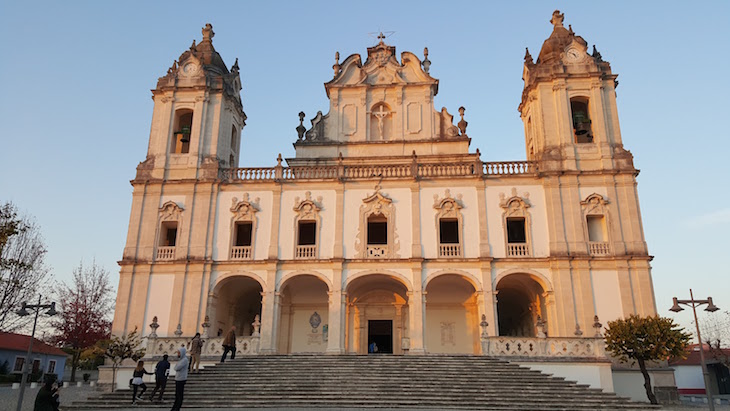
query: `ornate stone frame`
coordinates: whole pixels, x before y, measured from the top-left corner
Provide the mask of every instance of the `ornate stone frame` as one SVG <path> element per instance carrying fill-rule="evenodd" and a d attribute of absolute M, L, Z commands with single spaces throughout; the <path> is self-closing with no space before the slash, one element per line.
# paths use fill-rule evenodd
<path fill-rule="evenodd" d="M 162 226 L 166 222 L 173 222 L 177 223 L 176 227 L 177 231 L 176 236 L 175 247 L 177 249 L 182 230 L 182 223 L 183 221 L 182 216 L 184 209 L 175 202 L 170 200 L 164 203 L 158 210 L 158 216 L 157 231 L 155 237 L 154 247 L 155 251 L 155 259 L 173 259 L 171 258 L 160 258 L 159 253 L 159 248 L 164 246 L 160 246 L 160 238 Z"/>
<path fill-rule="evenodd" d="M 440 199 L 438 194 L 434 194 L 434 203 L 433 207 L 436 211 L 435 217 L 436 235 L 437 256 L 441 257 L 440 248 L 441 244 L 440 239 L 440 220 L 444 218 L 452 219 L 456 219 L 458 224 L 458 237 L 459 257 L 463 257 L 463 217 L 461 211 L 463 207 L 462 198 L 462 194 L 457 194 L 456 198 L 452 197 L 449 189 L 446 189 L 444 193 L 444 198 Z"/>
<path fill-rule="evenodd" d="M 583 226 L 586 243 L 591 244 L 590 240 L 587 217 L 592 216 L 603 216 L 606 228 L 606 237 L 603 242 L 608 244 L 612 244 L 611 239 L 611 227 L 609 215 L 609 210 L 607 205 L 609 202 L 601 194 L 593 193 L 586 197 L 586 199 L 580 202 L 582 211 Z M 589 247 L 589 253 L 591 252 L 590 245 Z M 607 253 L 610 253 L 610 249 Z"/>
<path fill-rule="evenodd" d="M 512 257 L 509 252 L 509 247 L 507 225 L 508 218 L 523 217 L 525 222 L 526 255 L 523 257 L 532 257 L 531 224 L 531 216 L 528 210 L 531 206 L 529 202 L 529 193 L 525 192 L 522 197 L 518 196 L 517 189 L 513 187 L 511 190 L 511 197 L 507 198 L 503 192 L 499 194 L 500 201 L 499 205 L 504 210 L 502 215 L 505 249 L 505 253 L 507 257 Z"/>
<path fill-rule="evenodd" d="M 230 257 L 234 246 L 236 233 L 235 227 L 237 222 L 251 222 L 252 226 L 251 231 L 251 251 L 249 259 L 253 259 L 253 258 L 257 228 L 257 218 L 256 214 L 259 210 L 258 207 L 259 199 L 258 197 L 251 201 L 250 201 L 248 193 L 243 193 L 242 199 L 240 201 L 235 197 L 232 198 L 232 205 L 230 210 L 233 214 L 231 218 L 230 227 L 229 255 Z"/>
<path fill-rule="evenodd" d="M 299 221 L 314 221 L 316 225 L 315 230 L 315 248 L 314 259 L 318 258 L 319 254 L 321 223 L 320 211 L 322 210 L 322 196 L 317 196 L 316 201 L 312 199 L 311 192 L 307 191 L 303 200 L 300 200 L 300 197 L 295 197 L 295 205 L 293 209 L 295 213 L 293 232 L 294 232 L 294 255 L 297 259 L 297 252 L 299 232 Z"/>
<path fill-rule="evenodd" d="M 386 253 L 382 258 L 397 258 L 401 256 L 398 253 L 400 246 L 397 231 L 395 225 L 395 207 L 390 198 L 380 192 L 380 188 L 376 187 L 375 193 L 363 199 L 363 203 L 360 207 L 359 224 L 355 246 L 356 254 L 356 258 L 368 258 L 367 231 L 368 218 L 374 214 L 382 214 L 387 220 L 387 242 Z"/>

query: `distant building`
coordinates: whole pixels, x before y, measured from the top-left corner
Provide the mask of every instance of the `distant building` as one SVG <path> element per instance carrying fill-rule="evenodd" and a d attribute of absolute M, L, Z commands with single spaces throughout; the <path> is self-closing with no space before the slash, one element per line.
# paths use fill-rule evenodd
<path fill-rule="evenodd" d="M 367 49 L 367 55 L 334 56 L 333 78 L 324 84 L 330 111 L 317 113 L 305 128 L 303 112 L 291 127 L 296 155 L 270 167 L 240 167 L 241 133 L 245 125 L 238 62 L 228 68 L 212 45 L 213 29 L 206 25 L 201 43 L 193 43 L 157 82 L 147 156 L 132 182 L 134 192 L 126 245 L 123 254 L 113 327 L 116 336 L 137 328 L 149 339 L 148 356 L 170 353 L 198 331 L 208 340 L 203 356 L 221 353 L 219 332 L 238 327 L 242 354 L 290 353 L 367 354 L 369 344 L 376 343 L 379 354 L 463 354 L 490 355 L 530 361 L 538 367 L 612 391 L 611 364 L 603 351 L 600 323 L 634 314 L 656 315 L 649 254 L 642 225 L 633 155 L 623 147 L 616 98 L 617 76 L 599 53 L 563 23 L 563 15 L 556 11 L 552 17 L 553 30 L 535 61 L 527 51 L 523 68 L 524 88 L 518 110 L 524 124 L 526 160 L 483 162 L 479 150 L 471 152 L 464 107 L 456 120 L 446 108 L 434 108 L 440 82 L 431 75 L 427 48 L 422 58 L 381 41 Z M 297 67 L 272 69 L 271 81 Z"/>
<path fill-rule="evenodd" d="M 22 374 L 24 365 L 27 360 L 27 352 L 31 337 L 26 335 L 4 332 L 0 332 L 0 365 L 7 364 L 9 374 Z M 34 339 L 31 359 L 32 363 L 31 373 L 56 374 L 59 381 L 63 379 L 65 363 L 67 358 L 67 354 L 58 348 L 49 345 L 37 339 Z"/>
<path fill-rule="evenodd" d="M 693 344 L 688 347 L 688 355 L 686 359 L 678 360 L 670 363 L 669 365 L 674 368 L 676 382 L 679 394 L 684 395 L 705 395 L 706 391 L 702 371 L 700 359 L 700 349 L 698 344 Z M 710 386 L 713 394 L 727 395 L 730 394 L 730 370 L 713 356 L 707 345 L 703 343 L 704 351 L 704 355 L 710 378 Z M 725 358 L 730 358 L 730 349 L 722 349 L 721 351 Z"/>

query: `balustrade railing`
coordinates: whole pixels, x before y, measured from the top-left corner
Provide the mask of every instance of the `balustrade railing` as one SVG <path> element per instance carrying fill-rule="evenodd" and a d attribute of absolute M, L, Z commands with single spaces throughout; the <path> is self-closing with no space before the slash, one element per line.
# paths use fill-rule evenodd
<path fill-rule="evenodd" d="M 307 166 L 285 167 L 279 166 L 273 167 L 238 168 L 221 170 L 222 179 L 233 181 L 265 181 L 288 180 L 331 179 L 351 179 L 349 180 L 380 178 L 412 178 L 415 171 L 417 178 L 457 177 L 463 176 L 517 175 L 532 174 L 537 171 L 536 163 L 524 161 L 490 162 L 477 162 L 388 164 Z"/>
<path fill-rule="evenodd" d="M 595 256 L 599 256 L 610 255 L 610 246 L 608 242 L 589 242 L 589 246 L 590 254 Z"/>
<path fill-rule="evenodd" d="M 461 244 L 439 244 L 439 257 L 450 258 L 455 258 L 462 257 L 462 249 Z"/>
<path fill-rule="evenodd" d="M 366 251 L 367 249 L 367 258 L 386 258 L 387 256 L 387 245 L 368 245 Z"/>
<path fill-rule="evenodd" d="M 252 246 L 232 246 L 231 249 L 231 254 L 230 258 L 233 260 L 247 260 L 252 259 Z"/>
<path fill-rule="evenodd" d="M 485 355 L 495 356 L 518 357 L 585 358 L 606 359 L 605 343 L 602 338 L 587 338 L 569 337 L 559 338 L 551 337 L 547 338 L 525 337 L 499 337 L 482 338 L 482 350 Z"/>
<path fill-rule="evenodd" d="M 174 359 L 178 348 L 185 346 L 189 353 L 191 337 L 147 337 L 147 347 L 145 355 L 146 358 L 158 357 L 166 354 Z M 251 336 L 242 336 L 236 338 L 236 355 L 253 355 L 258 354 L 260 336 L 256 334 Z M 221 356 L 223 352 L 223 344 L 224 337 L 219 337 L 203 338 L 203 346 L 201 350 L 201 356 L 213 356 L 217 358 Z"/>
<path fill-rule="evenodd" d="M 297 245 L 295 252 L 295 259 L 315 259 L 317 254 L 317 245 Z"/>
<path fill-rule="evenodd" d="M 530 257 L 530 252 L 529 245 L 526 243 L 507 243 L 507 257 Z"/>
<path fill-rule="evenodd" d="M 175 256 L 175 246 L 157 246 L 156 260 L 160 261 L 167 260 L 174 260 Z"/>

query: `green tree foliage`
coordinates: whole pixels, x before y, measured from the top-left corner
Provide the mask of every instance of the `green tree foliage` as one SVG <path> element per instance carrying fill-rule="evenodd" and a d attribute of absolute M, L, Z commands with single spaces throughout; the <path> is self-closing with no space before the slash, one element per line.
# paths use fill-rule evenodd
<path fill-rule="evenodd" d="M 674 323 L 672 319 L 657 316 L 641 317 L 634 314 L 627 318 L 609 322 L 605 335 L 607 350 L 622 362 L 637 362 L 644 377 L 644 385 L 648 398 L 653 405 L 658 403 L 651 387 L 650 377 L 647 370 L 646 363 L 652 361 L 661 361 L 686 357 L 686 348 L 692 336 Z"/>
<path fill-rule="evenodd" d="M 117 369 L 125 359 L 131 359 L 135 362 L 144 357 L 146 350 L 143 348 L 139 348 L 142 343 L 141 338 L 136 328 L 127 334 L 120 336 L 112 336 L 111 339 L 102 341 L 97 345 L 104 354 L 104 356 L 110 359 L 112 363 L 113 374 L 112 381 L 112 392 L 116 387 L 116 373 Z"/>

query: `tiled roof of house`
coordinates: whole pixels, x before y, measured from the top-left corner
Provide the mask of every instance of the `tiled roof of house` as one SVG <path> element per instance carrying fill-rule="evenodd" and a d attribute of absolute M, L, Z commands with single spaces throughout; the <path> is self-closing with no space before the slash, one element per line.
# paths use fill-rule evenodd
<path fill-rule="evenodd" d="M 5 332 L 0 332 L 0 350 L 10 350 L 27 352 L 27 351 L 31 336 Z M 60 349 L 47 344 L 37 339 L 34 339 L 33 346 L 33 353 L 66 356 L 67 354 Z"/>
<path fill-rule="evenodd" d="M 691 344 L 687 349 L 687 358 L 671 361 L 670 365 L 682 366 L 691 365 L 701 365 L 700 357 L 699 344 Z M 709 364 L 718 362 L 711 353 L 707 344 L 703 344 L 705 360 Z M 720 349 L 725 355 L 730 356 L 730 349 Z"/>

